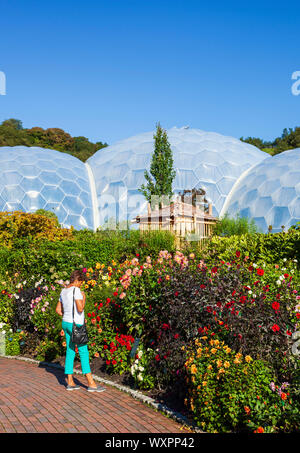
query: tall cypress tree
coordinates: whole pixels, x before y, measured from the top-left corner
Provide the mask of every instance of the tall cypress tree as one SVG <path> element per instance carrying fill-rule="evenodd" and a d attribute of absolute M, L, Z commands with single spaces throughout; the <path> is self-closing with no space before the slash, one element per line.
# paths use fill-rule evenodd
<path fill-rule="evenodd" d="M 173 154 L 168 140 L 167 133 L 161 126 L 159 122 L 156 127 L 156 134 L 154 134 L 154 151 L 152 157 L 150 168 L 150 174 L 146 170 L 144 174 L 147 184 L 143 184 L 139 190 L 144 195 L 148 202 L 151 202 L 151 198 L 153 195 L 161 197 L 165 196 L 168 197 L 173 197 L 172 185 L 176 172 L 173 167 Z M 161 202 L 159 202 L 159 207 L 161 207 Z"/>

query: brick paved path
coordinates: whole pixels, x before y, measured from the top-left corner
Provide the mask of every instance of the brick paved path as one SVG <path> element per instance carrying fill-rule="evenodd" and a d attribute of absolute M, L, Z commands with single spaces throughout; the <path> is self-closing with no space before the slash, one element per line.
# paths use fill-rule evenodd
<path fill-rule="evenodd" d="M 106 391 L 102 393 L 90 393 L 86 391 L 85 377 L 81 375 L 74 375 L 75 382 L 83 387 L 79 390 L 68 392 L 65 388 L 65 378 L 62 370 L 50 367 L 40 367 L 36 364 L 0 357 L 0 433 L 7 432 L 80 432 L 123 433 L 181 433 L 188 432 L 181 425 L 126 394 L 112 387 L 106 387 Z"/>

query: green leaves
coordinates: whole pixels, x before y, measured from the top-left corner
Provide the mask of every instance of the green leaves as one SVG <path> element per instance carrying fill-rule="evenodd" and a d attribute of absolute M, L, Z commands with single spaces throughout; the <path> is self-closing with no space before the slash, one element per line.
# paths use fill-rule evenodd
<path fill-rule="evenodd" d="M 143 184 L 139 190 L 150 203 L 151 201 L 151 197 L 155 195 L 161 197 L 166 196 L 171 198 L 173 194 L 172 187 L 172 183 L 175 177 L 176 173 L 173 167 L 173 157 L 171 148 L 168 140 L 166 131 L 161 128 L 160 124 L 158 124 L 154 137 L 155 141 L 154 150 L 152 157 L 150 168 L 150 174 L 146 170 L 144 174 L 147 184 Z"/>

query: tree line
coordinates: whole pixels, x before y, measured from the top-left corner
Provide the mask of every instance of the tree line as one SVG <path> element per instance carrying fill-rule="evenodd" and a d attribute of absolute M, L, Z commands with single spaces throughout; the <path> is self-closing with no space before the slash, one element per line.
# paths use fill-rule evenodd
<path fill-rule="evenodd" d="M 251 144 L 257 147 L 263 151 L 267 152 L 272 155 L 275 155 L 287 150 L 291 149 L 300 148 L 300 127 L 290 128 L 289 129 L 285 128 L 281 136 L 276 138 L 272 141 L 265 141 L 260 138 L 252 137 L 248 137 L 244 139 L 242 136 L 240 139 L 242 141 Z"/>
<path fill-rule="evenodd" d="M 44 129 L 40 127 L 34 127 L 29 129 L 23 128 L 22 121 L 15 119 L 9 119 L 2 122 L 0 126 L 0 147 L 7 146 L 19 146 L 21 145 L 30 147 L 33 146 L 51 149 L 53 149 L 70 154 L 84 162 L 98 150 L 109 145 L 100 141 L 95 143 L 90 142 L 87 138 L 83 136 L 73 137 L 62 129 L 58 128 L 52 128 Z"/>

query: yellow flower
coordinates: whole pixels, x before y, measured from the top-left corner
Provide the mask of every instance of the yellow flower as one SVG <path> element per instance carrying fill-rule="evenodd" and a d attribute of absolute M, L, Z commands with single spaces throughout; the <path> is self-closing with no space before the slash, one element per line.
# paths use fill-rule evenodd
<path fill-rule="evenodd" d="M 240 364 L 241 362 L 241 360 L 240 359 L 236 357 L 234 360 L 234 364 Z"/>
<path fill-rule="evenodd" d="M 218 351 L 217 350 L 216 348 L 212 348 L 211 351 L 212 354 L 214 354 Z"/>
<path fill-rule="evenodd" d="M 202 336 L 204 337 L 201 337 L 201 339 L 205 340 L 209 337 L 206 336 Z"/>
<path fill-rule="evenodd" d="M 207 369 L 210 370 L 212 369 L 212 365 L 208 365 Z"/>
<path fill-rule="evenodd" d="M 96 269 L 100 269 L 101 265 L 100 263 L 96 263 L 96 267 L 95 265 Z"/>
<path fill-rule="evenodd" d="M 207 381 L 203 381 L 202 384 L 204 386 L 208 385 L 207 384 Z"/>
<path fill-rule="evenodd" d="M 219 373 L 225 373 L 225 371 L 222 367 L 219 371 Z"/>
<path fill-rule="evenodd" d="M 221 360 L 217 360 L 217 366 L 219 369 L 222 365 L 222 361 Z"/>
<path fill-rule="evenodd" d="M 191 367 L 191 372 L 192 374 L 196 374 L 197 372 L 197 367 L 193 364 Z"/>
<path fill-rule="evenodd" d="M 108 266 L 108 271 L 111 272 L 112 271 L 112 267 L 110 266 Z"/>
<path fill-rule="evenodd" d="M 89 287 L 89 285 L 87 283 L 85 286 L 85 289 L 88 289 Z"/>
<path fill-rule="evenodd" d="M 245 357 L 245 361 L 248 363 L 254 359 L 250 358 L 252 357 L 248 355 Z"/>
<path fill-rule="evenodd" d="M 226 362 L 225 360 L 224 365 L 225 368 L 229 368 L 230 366 L 230 364 L 227 360 Z"/>

